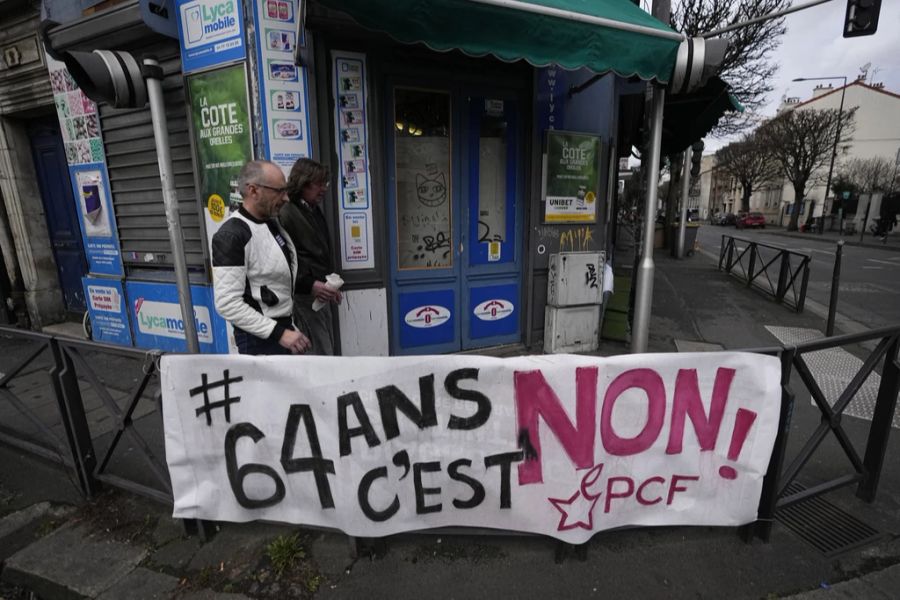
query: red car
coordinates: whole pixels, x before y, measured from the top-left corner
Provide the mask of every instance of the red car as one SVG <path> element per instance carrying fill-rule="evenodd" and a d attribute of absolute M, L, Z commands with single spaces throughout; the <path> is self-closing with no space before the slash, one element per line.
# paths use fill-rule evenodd
<path fill-rule="evenodd" d="M 752 213 L 745 214 L 736 219 L 735 225 L 738 229 L 759 227 L 760 228 L 765 228 L 766 221 L 764 215 L 758 212 L 750 212 Z"/>

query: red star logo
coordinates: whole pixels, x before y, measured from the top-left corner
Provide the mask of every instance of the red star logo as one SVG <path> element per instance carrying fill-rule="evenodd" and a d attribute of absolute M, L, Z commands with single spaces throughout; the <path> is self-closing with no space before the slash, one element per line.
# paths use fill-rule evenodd
<path fill-rule="evenodd" d="M 585 498 L 580 491 L 576 491 L 569 499 L 548 498 L 548 501 L 562 514 L 558 526 L 558 531 L 563 531 L 580 527 L 587 530 L 593 530 L 593 517 L 592 512 L 599 496 L 592 499 Z"/>

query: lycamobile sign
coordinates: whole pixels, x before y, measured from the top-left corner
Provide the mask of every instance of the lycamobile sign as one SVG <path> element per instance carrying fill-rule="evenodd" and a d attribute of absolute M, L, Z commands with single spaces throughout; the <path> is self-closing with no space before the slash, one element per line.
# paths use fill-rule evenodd
<path fill-rule="evenodd" d="M 178 11 L 183 67 L 183 71 L 187 72 L 234 60 L 243 59 L 245 55 L 243 38 L 241 6 L 239 0 L 191 0 L 178 2 Z"/>
<path fill-rule="evenodd" d="M 135 313 L 138 319 L 138 329 L 142 334 L 184 339 L 184 323 L 182 318 L 179 304 L 166 302 L 150 301 L 139 297 L 135 302 Z M 205 343 L 212 343 L 213 339 L 209 310 L 203 306 L 194 306 L 195 327 L 198 334 L 199 341 Z"/>

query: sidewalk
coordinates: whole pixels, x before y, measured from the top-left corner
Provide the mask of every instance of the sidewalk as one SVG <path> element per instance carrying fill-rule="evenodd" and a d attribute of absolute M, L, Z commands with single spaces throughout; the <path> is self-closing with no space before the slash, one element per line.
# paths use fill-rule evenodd
<path fill-rule="evenodd" d="M 497 598 L 777 598 L 894 598 L 900 588 L 900 475 L 895 465 L 900 453 L 900 438 L 894 435 L 876 501 L 869 505 L 855 498 L 851 487 L 825 496 L 833 515 L 847 515 L 871 527 L 876 533 L 865 545 L 826 555 L 776 519 L 770 544 L 742 542 L 734 528 L 666 527 L 601 532 L 592 539 L 583 560 L 571 553 L 561 564 L 554 561 L 560 548 L 553 540 L 513 535 L 477 536 L 427 533 L 399 535 L 363 549 L 361 557 L 351 558 L 346 536 L 275 524 L 221 524 L 209 542 L 184 536 L 179 524 L 170 518 L 170 508 L 124 492 L 109 490 L 91 502 L 83 502 L 63 472 L 0 443 L 0 599 L 25 600 L 31 590 L 44 600 L 59 598 L 272 598 Z M 779 341 L 771 331 L 823 329 L 822 319 L 808 313 L 796 314 L 716 270 L 714 257 L 702 251 L 679 262 L 660 249 L 657 253 L 649 347 L 652 352 L 772 347 Z M 791 431 L 807 434 L 821 421 L 808 396 L 798 393 Z M 826 443 L 805 468 L 814 474 L 828 472 L 846 461 L 835 443 Z M 859 440 L 869 426 L 865 420 L 849 417 L 843 420 L 852 440 Z M 602 355 L 627 352 L 626 345 L 608 342 L 601 349 Z M 806 439 L 791 435 L 789 457 Z M 0 356 L 10 356 L 9 341 L 0 337 Z"/>

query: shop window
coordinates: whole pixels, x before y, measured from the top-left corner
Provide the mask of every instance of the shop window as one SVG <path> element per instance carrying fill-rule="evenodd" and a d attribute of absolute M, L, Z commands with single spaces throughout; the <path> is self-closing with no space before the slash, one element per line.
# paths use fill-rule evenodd
<path fill-rule="evenodd" d="M 395 88 L 395 142 L 398 263 L 400 269 L 447 268 L 452 266 L 452 194 L 450 97 L 448 93 L 415 89 Z"/>

